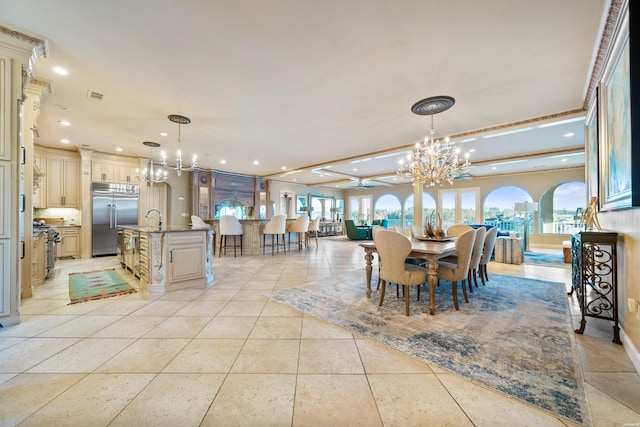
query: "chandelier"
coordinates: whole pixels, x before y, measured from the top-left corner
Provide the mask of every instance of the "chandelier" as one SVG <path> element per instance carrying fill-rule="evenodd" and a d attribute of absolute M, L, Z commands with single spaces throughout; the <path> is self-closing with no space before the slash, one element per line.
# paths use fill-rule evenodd
<path fill-rule="evenodd" d="M 197 157 L 195 154 L 192 159 L 192 163 L 190 167 L 183 167 L 182 164 L 181 136 L 181 124 L 190 124 L 190 119 L 184 116 L 172 114 L 167 117 L 170 121 L 178 124 L 178 148 L 176 158 L 176 165 L 175 167 L 167 165 L 165 152 L 162 152 L 162 165 L 176 170 L 177 175 L 180 176 L 183 171 L 192 171 L 198 166 L 196 161 Z"/>
<path fill-rule="evenodd" d="M 436 141 L 434 137 L 435 133 L 433 115 L 447 110 L 453 106 L 455 99 L 448 96 L 436 96 L 423 99 L 412 106 L 411 111 L 418 115 L 431 115 L 431 121 L 430 134 L 424 139 L 424 143 L 416 143 L 416 147 L 407 157 L 407 164 L 401 159 L 397 175 L 413 180 L 413 185 L 426 185 L 430 186 L 441 185 L 445 182 L 453 184 L 454 179 L 467 174 L 470 167 L 468 151 L 464 156 L 464 164 L 460 159 L 460 149 L 449 144 L 449 137 L 445 138 L 444 142 Z"/>
<path fill-rule="evenodd" d="M 159 143 L 148 141 L 146 141 L 142 144 L 151 148 L 151 157 L 147 164 L 147 167 L 142 170 L 142 178 L 153 185 L 155 183 L 160 183 L 166 181 L 168 178 L 168 172 L 162 165 L 158 164 L 154 164 L 153 157 L 153 148 L 161 147 Z M 136 169 L 136 173 L 139 173 L 138 169 Z"/>

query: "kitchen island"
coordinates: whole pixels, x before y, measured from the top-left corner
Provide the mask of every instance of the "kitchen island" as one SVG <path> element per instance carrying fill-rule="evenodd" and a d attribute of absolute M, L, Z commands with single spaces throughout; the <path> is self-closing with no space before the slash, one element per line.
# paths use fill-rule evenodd
<path fill-rule="evenodd" d="M 194 228 L 186 226 L 168 226 L 163 228 L 139 226 L 121 226 L 123 239 L 122 243 L 123 247 L 119 252 L 120 263 L 125 268 L 129 268 L 140 281 L 140 286 L 151 292 L 164 292 L 168 290 L 175 290 L 197 285 L 209 284 L 213 282 L 213 229 Z"/>

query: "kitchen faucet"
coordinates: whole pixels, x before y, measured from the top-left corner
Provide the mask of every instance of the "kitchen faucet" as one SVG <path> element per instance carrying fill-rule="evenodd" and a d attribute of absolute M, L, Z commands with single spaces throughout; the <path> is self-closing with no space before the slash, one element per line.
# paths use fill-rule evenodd
<path fill-rule="evenodd" d="M 159 218 L 158 227 L 160 229 L 162 229 L 162 222 L 163 220 L 161 212 L 157 209 L 153 208 L 153 209 L 148 210 L 145 215 L 145 219 L 147 220 L 147 223 L 151 217 L 151 213 L 155 211 L 156 212 L 157 212 Z"/>

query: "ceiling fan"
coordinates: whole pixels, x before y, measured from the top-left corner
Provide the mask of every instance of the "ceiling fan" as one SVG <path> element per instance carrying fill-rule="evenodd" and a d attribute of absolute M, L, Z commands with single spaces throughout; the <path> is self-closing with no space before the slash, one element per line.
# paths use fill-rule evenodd
<path fill-rule="evenodd" d="M 358 189 L 366 189 L 373 188 L 376 186 L 369 184 L 365 184 L 363 179 L 359 179 L 358 182 L 358 184 L 353 188 Z"/>

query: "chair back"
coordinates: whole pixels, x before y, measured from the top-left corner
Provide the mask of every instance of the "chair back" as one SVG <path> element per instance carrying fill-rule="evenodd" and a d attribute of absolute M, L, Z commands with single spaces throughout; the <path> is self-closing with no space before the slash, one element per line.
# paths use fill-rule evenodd
<path fill-rule="evenodd" d="M 192 228 L 195 229 L 206 229 L 211 228 L 211 226 L 203 221 L 200 217 L 193 215 L 191 216 L 191 220 Z"/>
<path fill-rule="evenodd" d="M 319 226 L 320 218 L 319 216 L 315 218 L 309 223 L 309 225 L 307 231 L 311 232 L 312 231 L 317 231 L 319 230 Z"/>
<path fill-rule="evenodd" d="M 353 220 L 345 220 L 344 223 L 346 230 L 348 238 L 352 240 L 366 240 L 368 235 L 367 230 L 363 230 L 356 228 L 355 224 Z"/>
<path fill-rule="evenodd" d="M 457 265 L 453 272 L 453 281 L 465 280 L 467 277 L 475 240 L 476 230 L 470 227 L 469 230 L 457 236 L 456 243 Z"/>
<path fill-rule="evenodd" d="M 486 228 L 482 227 L 476 229 L 476 234 L 473 247 L 472 254 L 470 261 L 469 270 L 477 270 L 483 253 L 483 249 L 485 238 L 486 232 Z"/>
<path fill-rule="evenodd" d="M 371 230 L 374 241 L 375 241 L 375 237 L 378 232 L 386 228 L 380 225 L 375 225 L 377 226 L 373 226 Z"/>
<path fill-rule="evenodd" d="M 492 227 L 486 232 L 484 241 L 482 257 L 481 258 L 479 264 L 487 264 L 491 258 L 494 248 L 498 232 L 498 227 Z"/>
<path fill-rule="evenodd" d="M 446 236 L 449 237 L 456 237 L 469 230 L 474 229 L 468 225 L 462 224 L 457 224 L 448 228 L 446 232 Z"/>
<path fill-rule="evenodd" d="M 411 274 L 405 267 L 405 260 L 411 251 L 411 242 L 405 235 L 379 227 L 375 227 L 379 229 L 374 235 L 374 241 L 379 257 L 385 261 L 380 264 L 380 278 L 390 283 L 407 284 Z"/>
<path fill-rule="evenodd" d="M 296 220 L 288 225 L 287 230 L 289 232 L 306 232 L 308 231 L 310 219 L 308 215 L 305 214 L 296 218 Z"/>
<path fill-rule="evenodd" d="M 231 215 L 221 215 L 219 222 L 219 230 L 220 228 L 219 235 L 242 235 L 243 233 L 242 225 L 235 216 Z"/>
<path fill-rule="evenodd" d="M 424 229 L 421 227 L 415 225 L 411 225 L 411 233 L 412 237 L 416 238 L 425 236 L 424 235 Z"/>
<path fill-rule="evenodd" d="M 280 214 L 281 215 L 276 215 L 265 225 L 263 230 L 263 234 L 284 234 L 286 231 L 286 215 Z"/>

